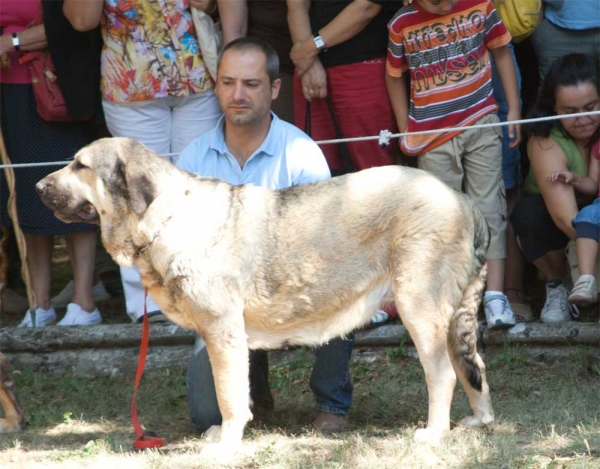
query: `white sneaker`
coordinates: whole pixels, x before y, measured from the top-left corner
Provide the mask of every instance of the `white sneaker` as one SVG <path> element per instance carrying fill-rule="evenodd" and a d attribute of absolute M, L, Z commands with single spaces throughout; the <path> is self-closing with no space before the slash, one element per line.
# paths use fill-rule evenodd
<path fill-rule="evenodd" d="M 67 306 L 71 302 L 74 292 L 74 283 L 72 279 L 56 296 L 51 299 L 51 304 L 55 307 L 61 308 Z M 101 280 L 96 284 L 92 286 L 92 295 L 94 302 L 101 302 L 110 299 L 110 294 L 106 290 L 102 281 Z"/>
<path fill-rule="evenodd" d="M 516 319 L 506 295 L 500 293 L 496 294 L 492 294 L 484 296 L 484 307 L 487 323 L 490 329 L 510 328 L 516 324 Z"/>
<path fill-rule="evenodd" d="M 598 300 L 598 286 L 595 277 L 592 275 L 586 274 L 579 277 L 572 289 L 568 299 L 570 303 L 581 305 L 592 304 Z"/>
<path fill-rule="evenodd" d="M 97 308 L 92 312 L 86 312 L 78 305 L 74 303 L 68 304 L 66 313 L 63 319 L 56 324 L 60 326 L 93 325 L 101 323 L 102 319 L 98 309 Z"/>
<path fill-rule="evenodd" d="M 541 323 L 558 324 L 571 320 L 569 304 L 567 300 L 569 294 L 568 290 L 564 284 L 561 284 L 555 287 L 552 287 L 546 284 L 546 300 L 541 312 L 540 317 Z"/>
<path fill-rule="evenodd" d="M 35 311 L 34 315 L 32 315 L 30 310 L 27 311 L 24 318 L 18 327 L 42 327 L 56 323 L 57 319 L 56 312 L 52 306 L 49 310 L 45 310 L 38 306 Z"/>

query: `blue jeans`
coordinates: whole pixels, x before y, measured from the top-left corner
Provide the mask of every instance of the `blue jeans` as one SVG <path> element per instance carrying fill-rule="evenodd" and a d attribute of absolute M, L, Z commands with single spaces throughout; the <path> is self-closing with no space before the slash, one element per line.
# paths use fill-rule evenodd
<path fill-rule="evenodd" d="M 353 349 L 354 335 L 350 334 L 347 339 L 335 339 L 324 345 L 314 349 L 316 359 L 310 381 L 310 387 L 315 397 L 317 410 L 337 414 L 347 414 L 352 403 L 353 388 L 349 371 L 349 363 Z M 222 420 L 217 401 L 211 365 L 203 339 L 198 336 L 188 368 L 187 381 L 190 415 L 193 425 L 201 431 L 206 431 L 211 425 L 220 425 Z M 250 393 L 254 404 L 263 407 L 272 407 L 273 403 L 268 382 L 268 359 L 265 351 L 251 351 L 250 356 Z"/>
<path fill-rule="evenodd" d="M 508 133 L 508 126 L 502 126 L 503 133 L 502 144 L 502 171 L 504 184 L 506 189 L 512 189 L 520 184 L 520 168 L 521 156 L 519 147 L 509 148 L 510 141 Z M 500 79 L 493 61 L 491 58 L 492 68 L 492 80 L 493 94 L 499 108 L 497 112 L 501 122 L 506 122 L 507 118 L 508 106 Z M 509 42 L 508 46 L 511 52 L 516 73 L 519 95 L 521 94 L 521 76 L 519 68 L 516 61 L 513 45 Z M 490 52 L 490 58 L 492 57 Z"/>
<path fill-rule="evenodd" d="M 600 237 L 600 198 L 596 198 L 592 204 L 581 209 L 573 220 L 573 225 L 576 231 L 576 237 L 579 238 L 584 237 L 593 239 L 598 242 Z"/>

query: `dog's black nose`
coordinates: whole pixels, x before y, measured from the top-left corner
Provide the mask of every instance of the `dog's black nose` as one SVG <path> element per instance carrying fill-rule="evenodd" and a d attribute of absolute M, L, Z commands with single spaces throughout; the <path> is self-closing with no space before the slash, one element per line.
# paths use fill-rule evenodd
<path fill-rule="evenodd" d="M 48 184 L 44 181 L 46 180 L 40 180 L 36 185 L 36 190 L 41 196 L 47 190 L 48 186 Z"/>

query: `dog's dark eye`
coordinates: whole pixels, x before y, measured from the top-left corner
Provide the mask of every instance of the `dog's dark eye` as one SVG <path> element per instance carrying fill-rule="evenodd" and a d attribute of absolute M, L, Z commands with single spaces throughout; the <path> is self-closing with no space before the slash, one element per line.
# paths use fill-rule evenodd
<path fill-rule="evenodd" d="M 75 160 L 73 166 L 73 170 L 81 170 L 86 168 L 86 166 L 82 164 L 79 160 Z"/>

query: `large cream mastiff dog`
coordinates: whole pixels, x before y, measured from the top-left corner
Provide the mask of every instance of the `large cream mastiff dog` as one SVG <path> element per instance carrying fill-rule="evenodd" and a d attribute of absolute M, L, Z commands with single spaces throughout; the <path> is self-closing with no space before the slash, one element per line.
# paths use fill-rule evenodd
<path fill-rule="evenodd" d="M 249 406 L 248 348 L 280 348 L 283 344 L 319 345 L 363 326 L 383 301 L 395 301 L 403 323 L 416 345 L 426 376 L 429 395 L 428 426 L 417 431 L 417 439 L 436 440 L 450 427 L 449 412 L 457 374 L 467 393 L 474 415 L 463 420 L 471 425 L 492 423 L 493 412 L 483 363 L 476 350 L 476 316 L 485 279 L 485 264 L 489 238 L 487 223 L 471 201 L 424 171 L 400 167 L 376 168 L 318 183 L 276 191 L 250 185 L 236 186 L 183 172 L 132 139 L 114 138 L 99 140 L 79 151 L 70 165 L 46 177 L 36 185 L 40 196 L 62 221 L 99 223 L 106 249 L 120 266 L 138 265 L 142 281 L 167 316 L 178 325 L 198 331 L 205 340 L 212 365 L 223 425 L 209 430 L 214 441 L 220 439 L 220 445 L 206 451 L 229 452 L 241 442 L 244 426 L 251 417 Z"/>

